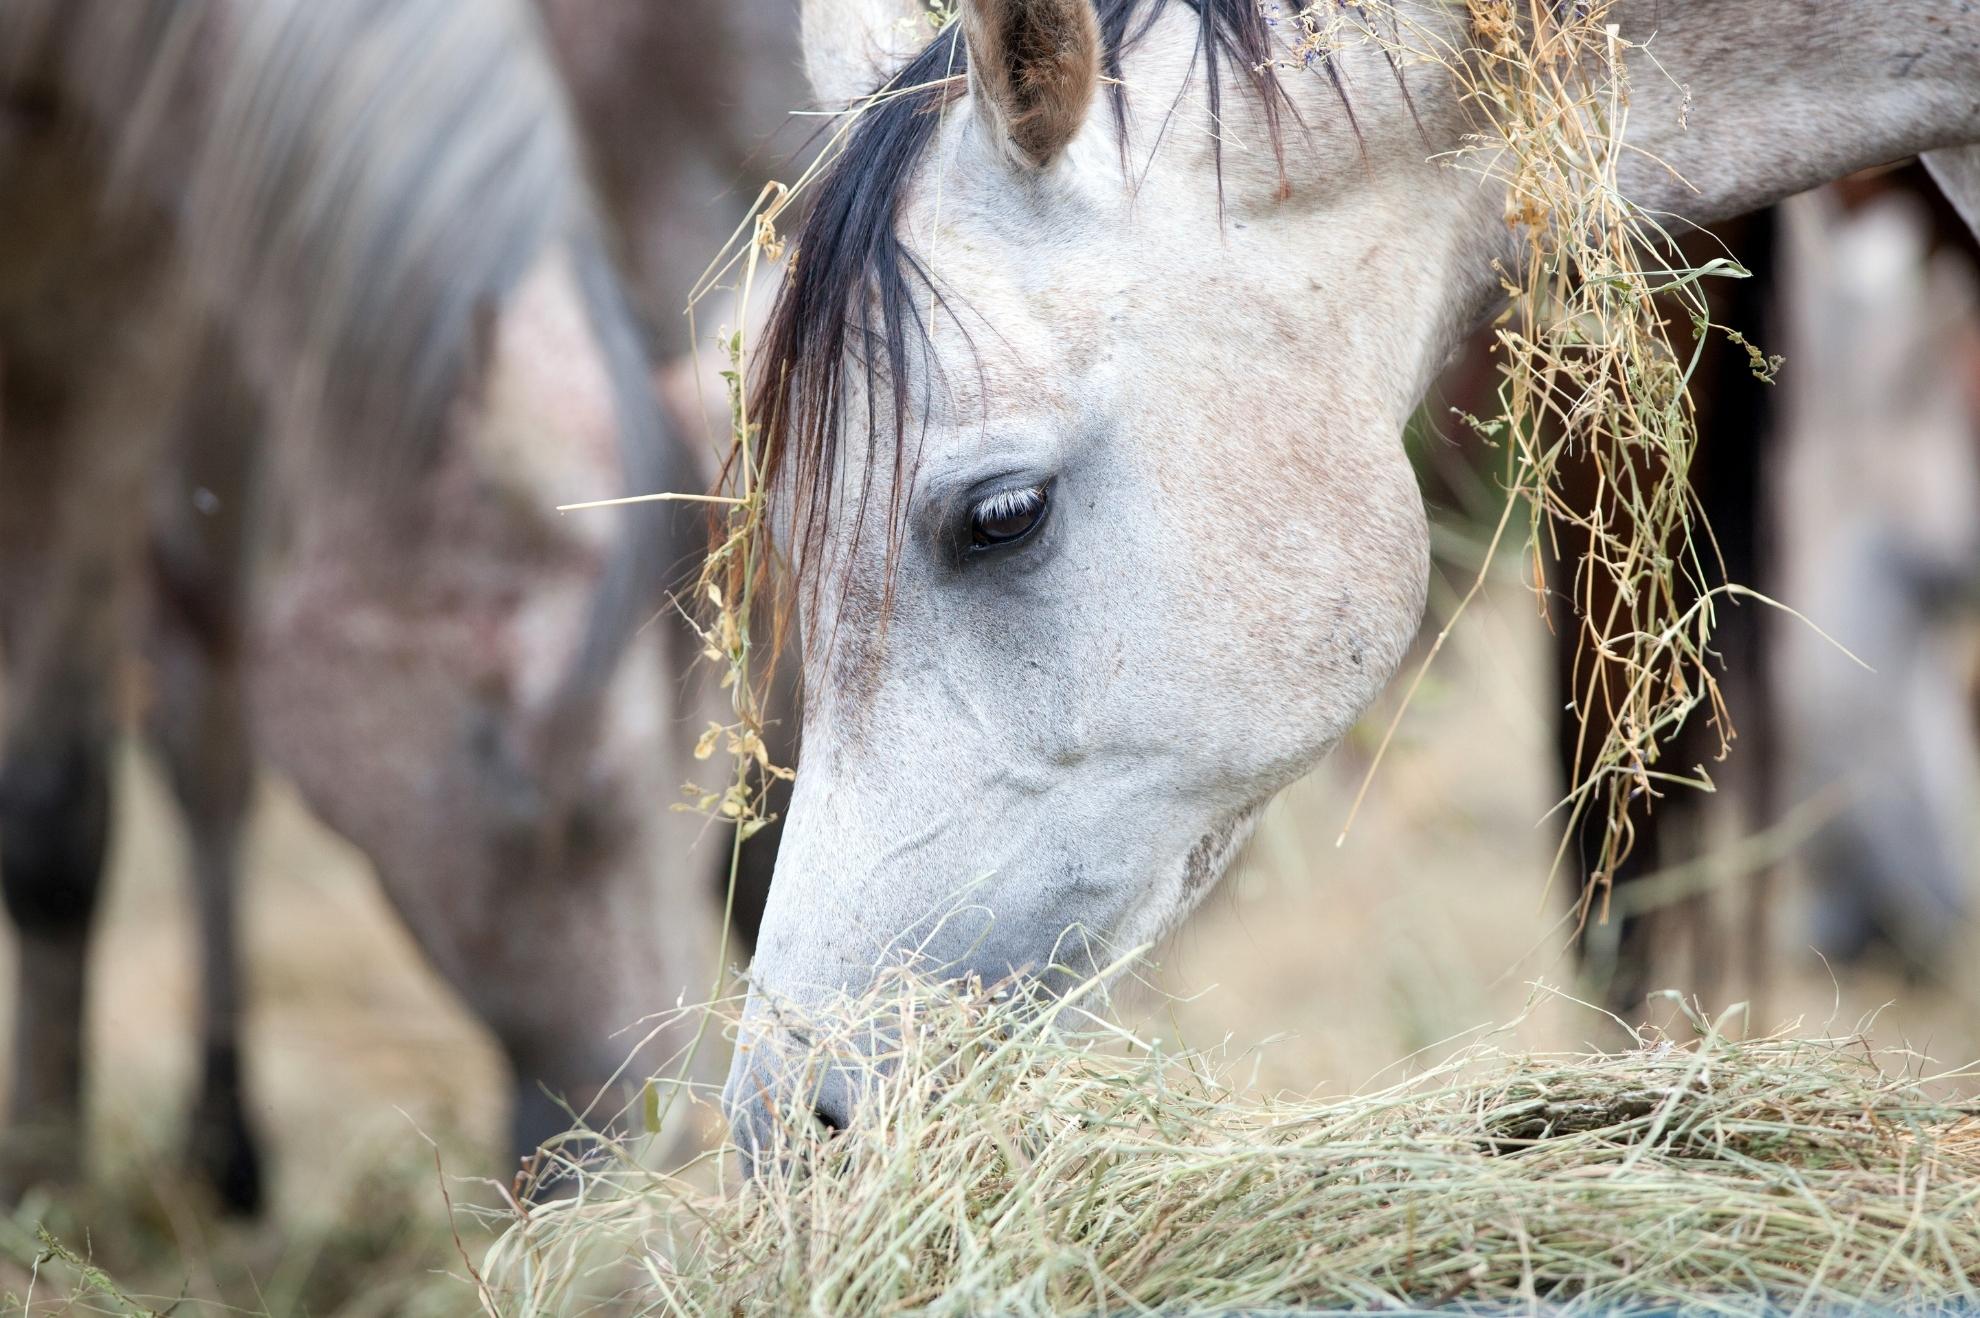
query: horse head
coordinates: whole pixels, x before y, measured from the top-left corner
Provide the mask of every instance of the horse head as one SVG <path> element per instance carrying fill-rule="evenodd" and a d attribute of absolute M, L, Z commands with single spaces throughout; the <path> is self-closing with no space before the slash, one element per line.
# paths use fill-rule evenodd
<path fill-rule="evenodd" d="M 936 31 L 919 6 L 881 0 L 810 0 L 806 28 L 814 87 L 828 100 L 872 91 L 816 194 L 760 350 L 756 406 L 805 641 L 803 756 L 752 976 L 752 1005 L 727 1095 L 745 1148 L 764 1139 L 766 1104 L 790 1098 L 776 1004 L 817 1005 L 904 958 L 949 976 L 1033 976 L 1062 989 L 1175 926 L 1224 873 L 1265 803 L 1340 740 L 1397 669 L 1420 621 L 1428 572 L 1425 515 L 1399 436 L 1457 339 L 1492 308 L 1520 243 L 1503 177 L 1450 164 L 1474 130 L 1455 75 L 1474 46 L 1467 7 L 1405 1 L 1370 12 L 1369 27 L 1341 41 L 1255 0 L 962 0 L 959 22 Z M 1620 4 L 1610 11 L 1637 57 L 1623 183 L 1642 204 L 1706 222 L 1890 155 L 1973 139 L 1973 110 L 1952 57 L 1911 61 L 1901 82 L 1879 61 L 1924 5 L 1838 49 L 1801 5 Z M 859 1066 L 832 1069 L 808 1099 L 828 1125 L 850 1120 Z M 1550 7 L 1484 6 L 1518 24 Z M 1837 90 L 1851 95 L 1851 122 L 1837 124 Z"/>

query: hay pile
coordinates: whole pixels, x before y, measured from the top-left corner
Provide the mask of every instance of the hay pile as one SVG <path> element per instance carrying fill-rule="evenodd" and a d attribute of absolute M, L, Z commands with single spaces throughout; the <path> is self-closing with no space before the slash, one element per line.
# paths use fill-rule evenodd
<path fill-rule="evenodd" d="M 1751 1313 L 1867 1306 L 1884 1313 L 1980 1307 L 1980 1118 L 1932 1095 L 1968 1077 L 1922 1074 L 1916 1056 L 1872 1053 L 1861 1041 L 1772 1037 L 1740 1043 L 1709 1027 L 1689 1043 L 1658 1039 L 1623 1055 L 1523 1055 L 1486 1041 L 1394 1088 L 1343 1099 L 1259 1101 L 1239 1096 L 1213 1057 L 1144 1046 L 1071 1009 L 1028 1014 L 991 994 L 943 995 L 895 983 L 884 1006 L 895 1026 L 897 1079 L 869 1097 L 870 1125 L 854 1135 L 820 1138 L 793 1117 L 785 1166 L 748 1185 L 710 1185 L 707 1176 L 654 1177 L 624 1165 L 587 1171 L 581 1196 L 515 1222 L 482 1271 L 485 1304 L 501 1313 L 569 1312 L 583 1295 L 613 1297 L 612 1311 L 695 1314 L 1048 1314 L 1424 1308 Z M 820 1046 L 842 1048 L 858 1031 L 841 1025 Z"/>

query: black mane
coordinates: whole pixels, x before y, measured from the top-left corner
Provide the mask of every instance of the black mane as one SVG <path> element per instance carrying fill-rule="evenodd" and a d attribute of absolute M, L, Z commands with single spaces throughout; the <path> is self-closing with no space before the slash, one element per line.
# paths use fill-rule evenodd
<path fill-rule="evenodd" d="M 751 415 L 761 420 L 765 472 L 786 482 L 798 552 L 823 524 L 838 469 L 848 361 L 855 356 L 875 397 L 884 373 L 892 395 L 895 440 L 890 458 L 895 476 L 886 523 L 892 561 L 911 461 L 907 439 L 909 351 L 926 340 L 928 308 L 947 305 L 929 273 L 901 239 L 897 224 L 910 181 L 939 127 L 942 111 L 966 89 L 967 48 L 951 23 L 861 113 L 837 159 L 818 181 L 810 209 L 796 235 L 793 259 L 762 338 Z M 1284 98 L 1273 69 L 1272 25 L 1258 0 L 1094 0 L 1103 38 L 1103 69 L 1127 167 L 1127 95 L 1120 77 L 1122 59 L 1172 3 L 1188 6 L 1199 18 L 1198 54 L 1213 122 L 1220 116 L 1224 79 L 1236 69 L 1262 99 L 1275 151 L 1280 148 Z M 869 474 L 880 457 L 876 404 L 867 431 Z M 865 518 L 863 490 L 855 535 Z"/>

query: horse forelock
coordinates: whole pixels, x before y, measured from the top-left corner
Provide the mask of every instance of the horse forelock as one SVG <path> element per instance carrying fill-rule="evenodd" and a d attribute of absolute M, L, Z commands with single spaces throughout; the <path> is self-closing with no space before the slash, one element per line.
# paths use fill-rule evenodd
<path fill-rule="evenodd" d="M 793 257 L 756 354 L 751 415 L 760 419 L 766 483 L 788 502 L 784 518 L 800 570 L 794 583 L 815 601 L 827 573 L 811 569 L 818 541 L 838 499 L 850 371 L 858 372 L 874 401 L 866 416 L 867 463 L 851 521 L 853 542 L 876 523 L 885 531 L 888 597 L 919 441 L 910 428 L 912 355 L 927 346 L 930 312 L 951 312 L 950 299 L 899 233 L 903 207 L 945 110 L 967 87 L 967 49 L 952 25 L 939 33 L 863 107 L 839 155 L 821 177 L 795 240 Z M 1208 112 L 1217 120 L 1227 81 L 1237 72 L 1262 105 L 1275 155 L 1283 157 L 1283 116 L 1290 104 L 1273 68 L 1272 21 L 1254 0 L 1096 0 L 1102 40 L 1102 66 L 1125 174 L 1130 168 L 1128 102 L 1121 62 L 1172 5 L 1192 9 L 1199 21 L 1195 60 L 1205 80 Z M 878 464 L 892 470 L 887 506 L 870 516 L 867 504 Z M 882 445 L 883 412 L 892 421 L 892 444 Z M 1212 138 L 1221 190 L 1222 143 Z M 1179 90 L 1164 119 L 1178 113 L 1184 92 Z M 851 554 L 851 543 L 836 547 L 835 562 Z M 852 589 L 851 573 L 838 586 Z"/>

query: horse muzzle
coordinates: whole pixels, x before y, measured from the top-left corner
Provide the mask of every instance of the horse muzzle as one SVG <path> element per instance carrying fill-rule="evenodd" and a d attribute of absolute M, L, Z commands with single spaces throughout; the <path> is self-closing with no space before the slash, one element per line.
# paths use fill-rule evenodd
<path fill-rule="evenodd" d="M 805 1144 L 821 1135 L 834 1135 L 849 1129 L 871 1087 L 883 1078 L 880 1064 L 813 1055 L 782 1031 L 771 1029 L 743 1035 L 724 1087 L 722 1105 L 746 1175 L 755 1176 L 787 1162 Z"/>

